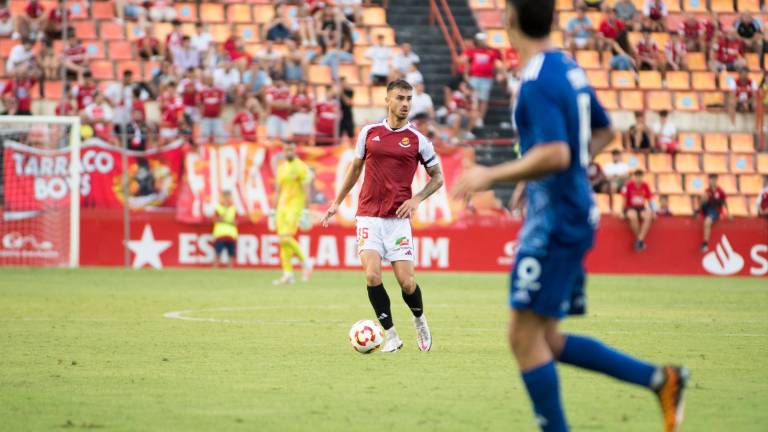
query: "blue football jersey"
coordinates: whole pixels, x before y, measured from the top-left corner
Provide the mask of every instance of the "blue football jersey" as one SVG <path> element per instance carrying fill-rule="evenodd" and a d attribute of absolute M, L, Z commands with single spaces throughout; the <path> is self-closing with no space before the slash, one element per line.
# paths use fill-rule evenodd
<path fill-rule="evenodd" d="M 544 256 L 550 246 L 584 249 L 591 248 L 599 213 L 594 204 L 591 187 L 586 170 L 590 160 L 589 148 L 592 128 L 604 128 L 610 126 L 610 121 L 603 107 L 599 104 L 584 71 L 570 58 L 560 51 L 547 51 L 537 55 L 530 60 L 521 73 L 521 84 L 515 109 L 515 118 L 519 131 L 521 152 L 525 154 L 535 146 L 556 142 L 565 142 L 569 146 L 571 154 L 570 166 L 564 171 L 528 183 L 526 189 L 528 210 L 520 235 L 520 253 Z"/>

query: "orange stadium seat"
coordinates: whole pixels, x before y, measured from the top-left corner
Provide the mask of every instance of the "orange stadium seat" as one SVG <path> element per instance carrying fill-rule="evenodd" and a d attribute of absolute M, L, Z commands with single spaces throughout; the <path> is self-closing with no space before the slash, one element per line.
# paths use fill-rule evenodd
<path fill-rule="evenodd" d="M 679 12 L 681 11 L 680 2 L 679 0 L 670 0 L 665 2 L 667 6 L 669 12 Z M 670 16 L 677 15 L 675 14 L 670 14 Z"/>
<path fill-rule="evenodd" d="M 681 111 L 699 111 L 700 109 L 698 98 L 698 94 L 694 92 L 675 92 L 675 109 Z"/>
<path fill-rule="evenodd" d="M 683 10 L 690 12 L 703 13 L 707 12 L 707 4 L 706 0 L 682 0 Z"/>
<path fill-rule="evenodd" d="M 177 12 L 177 19 L 183 22 L 198 22 L 198 17 L 197 6 L 193 3 L 174 3 L 174 7 Z"/>
<path fill-rule="evenodd" d="M 723 174 L 718 176 L 718 184 L 723 190 L 727 194 L 738 194 L 737 180 L 735 175 L 731 174 Z"/>
<path fill-rule="evenodd" d="M 160 67 L 158 62 L 152 61 L 143 61 L 142 64 L 142 74 L 141 76 L 143 80 L 147 80 L 151 79 L 155 72 L 159 71 Z"/>
<path fill-rule="evenodd" d="M 751 70 L 760 70 L 760 58 L 758 54 L 754 53 L 746 53 L 747 67 Z M 759 81 L 756 83 L 759 84 Z"/>
<path fill-rule="evenodd" d="M 670 211 L 673 215 L 684 216 L 689 216 L 693 215 L 693 208 L 690 196 L 686 195 L 679 195 L 670 195 L 668 198 L 668 203 Z"/>
<path fill-rule="evenodd" d="M 386 13 L 383 7 L 366 7 L 363 11 L 363 24 L 366 26 L 387 26 Z"/>
<path fill-rule="evenodd" d="M 754 135 L 747 133 L 732 133 L 730 136 L 731 150 L 734 152 L 746 153 L 755 151 L 754 140 Z"/>
<path fill-rule="evenodd" d="M 727 134 L 723 133 L 705 133 L 703 138 L 704 142 L 704 151 L 709 152 L 726 153 L 729 151 Z"/>
<path fill-rule="evenodd" d="M 114 6 L 114 2 L 103 2 L 95 1 L 91 3 L 91 8 L 92 18 L 95 20 L 106 20 L 113 19 L 116 15 Z"/>
<path fill-rule="evenodd" d="M 134 58 L 132 50 L 133 44 L 128 41 L 123 40 L 119 41 L 111 41 L 108 46 L 109 58 L 115 60 L 129 60 Z"/>
<path fill-rule="evenodd" d="M 92 73 L 94 78 L 98 80 L 110 80 L 115 78 L 113 62 L 109 60 L 96 60 L 90 62 L 89 65 L 90 70 Z"/>
<path fill-rule="evenodd" d="M 717 90 L 717 83 L 715 74 L 713 72 L 705 71 L 701 71 L 697 72 L 692 72 L 692 88 L 696 90 Z"/>
<path fill-rule="evenodd" d="M 587 69 L 586 73 L 590 83 L 594 88 L 599 89 L 609 88 L 608 71 L 603 69 L 593 69 L 591 70 Z"/>
<path fill-rule="evenodd" d="M 596 94 L 598 99 L 605 108 L 609 110 L 615 110 L 619 108 L 617 97 L 617 92 L 612 90 L 596 90 Z"/>
<path fill-rule="evenodd" d="M 97 39 L 96 29 L 95 22 L 91 21 L 77 21 L 73 23 L 74 30 L 77 36 L 82 39 Z"/>
<path fill-rule="evenodd" d="M 550 35 L 550 40 L 554 47 L 563 48 L 564 46 L 564 36 L 562 31 L 556 31 L 552 31 Z"/>
<path fill-rule="evenodd" d="M 125 30 L 124 26 L 115 22 L 105 21 L 100 22 L 100 38 L 103 40 L 125 40 L 126 38 Z"/>
<path fill-rule="evenodd" d="M 355 64 L 341 64 L 339 67 L 339 76 L 345 77 L 348 83 L 352 85 L 356 85 L 361 84 L 360 73 L 360 67 Z"/>
<path fill-rule="evenodd" d="M 607 214 L 611 212 L 610 203 L 610 199 L 608 194 L 599 193 L 594 195 L 596 203 L 599 209 L 602 214 Z"/>
<path fill-rule="evenodd" d="M 359 107 L 367 107 L 371 105 L 371 99 L 369 89 L 370 87 L 361 85 L 362 86 L 355 86 L 354 88 L 353 105 Z"/>
<path fill-rule="evenodd" d="M 225 21 L 224 5 L 212 3 L 212 2 L 201 3 L 200 16 L 202 21 L 209 23 L 219 23 Z"/>
<path fill-rule="evenodd" d="M 252 10 L 253 14 L 254 24 L 265 24 L 269 22 L 274 18 L 275 11 L 273 5 L 254 5 Z"/>
<path fill-rule="evenodd" d="M 660 111 L 665 110 L 669 111 L 672 110 L 672 97 L 670 92 L 666 91 L 649 91 L 647 94 L 647 109 L 654 111 Z"/>
<path fill-rule="evenodd" d="M 760 0 L 737 0 L 737 8 L 739 12 L 745 12 L 760 13 Z"/>
<path fill-rule="evenodd" d="M 697 195 L 702 194 L 707 187 L 708 181 L 706 175 L 702 174 L 685 174 L 685 190 L 688 194 Z"/>
<path fill-rule="evenodd" d="M 499 49 L 507 48 L 511 46 L 509 40 L 508 33 L 504 30 L 494 29 L 486 31 L 488 39 L 488 43 L 491 47 Z"/>
<path fill-rule="evenodd" d="M 680 174 L 674 173 L 667 174 L 660 174 L 657 176 L 658 190 L 660 194 L 679 194 L 683 193 L 682 179 Z"/>
<path fill-rule="evenodd" d="M 384 35 L 384 44 L 388 46 L 395 45 L 395 39 L 394 30 L 389 27 L 375 27 L 370 29 L 369 35 L 370 41 L 376 41 L 379 35 Z"/>
<path fill-rule="evenodd" d="M 227 6 L 227 21 L 230 23 L 252 23 L 253 21 L 251 14 L 251 4 L 232 4 Z"/>
<path fill-rule="evenodd" d="M 620 106 L 624 109 L 634 111 L 640 111 L 644 110 L 644 100 L 642 91 L 628 90 L 620 92 Z"/>
<path fill-rule="evenodd" d="M 503 18 L 502 14 L 498 13 L 498 11 L 492 10 L 480 10 L 475 12 L 475 17 L 477 21 L 479 27 L 485 29 L 491 29 L 502 28 L 504 27 Z"/>
<path fill-rule="evenodd" d="M 768 175 L 768 153 L 758 153 L 757 156 L 757 172 Z"/>
<path fill-rule="evenodd" d="M 642 154 L 625 154 L 624 159 L 630 167 L 630 170 L 635 170 L 639 169 L 643 170 L 647 170 L 647 162 L 646 155 Z"/>
<path fill-rule="evenodd" d="M 743 175 L 739 175 L 739 191 L 743 194 L 751 195 L 755 195 L 759 194 L 762 190 L 762 179 L 760 175 L 756 174 L 745 174 Z"/>
<path fill-rule="evenodd" d="M 741 154 L 737 153 L 732 153 L 730 159 L 730 170 L 735 173 L 742 174 L 751 173 L 755 172 L 754 154 L 752 153 Z"/>
<path fill-rule="evenodd" d="M 710 0 L 710 10 L 715 12 L 722 13 L 734 12 L 734 4 L 733 0 Z"/>
<path fill-rule="evenodd" d="M 576 56 L 575 60 L 582 68 L 587 69 L 601 69 L 602 67 L 600 60 L 600 56 L 598 51 L 586 50 L 580 50 L 576 52 Z"/>
<path fill-rule="evenodd" d="M 355 63 L 359 65 L 370 65 L 371 61 L 365 55 L 368 48 L 367 46 L 355 46 L 353 53 L 355 59 Z"/>
<path fill-rule="evenodd" d="M 700 160 L 698 154 L 680 153 L 675 155 L 675 168 L 677 172 L 686 173 L 697 173 L 701 172 Z"/>
<path fill-rule="evenodd" d="M 88 10 L 88 6 L 86 2 L 82 1 L 76 2 L 68 2 L 68 6 L 71 16 L 72 20 L 82 20 L 89 19 Z"/>
<path fill-rule="evenodd" d="M 690 52 L 686 54 L 686 63 L 689 69 L 694 71 L 707 70 L 707 65 L 706 61 L 705 54 L 701 52 Z"/>
<path fill-rule="evenodd" d="M 331 74 L 331 69 L 329 66 L 317 64 L 311 64 L 308 71 L 307 75 L 311 84 L 320 85 L 327 85 L 332 83 L 333 81 Z"/>
<path fill-rule="evenodd" d="M 727 205 L 728 211 L 731 216 L 738 217 L 746 217 L 750 215 L 749 211 L 746 204 L 746 199 L 742 196 L 730 196 L 726 198 Z"/>
<path fill-rule="evenodd" d="M 56 100 L 60 99 L 63 93 L 62 81 L 54 81 L 46 80 L 44 83 L 44 88 L 45 98 L 49 100 Z"/>
<path fill-rule="evenodd" d="M 648 168 L 650 172 L 657 173 L 667 173 L 674 172 L 672 161 L 672 156 L 668 154 L 664 153 L 657 153 L 648 155 Z"/>
<path fill-rule="evenodd" d="M 661 74 L 657 71 L 640 71 L 639 73 L 638 80 L 639 88 L 649 90 L 654 90 L 662 88 L 662 81 Z"/>
<path fill-rule="evenodd" d="M 241 24 L 236 27 L 236 31 L 238 35 L 242 38 L 245 43 L 258 43 L 260 39 L 259 36 L 259 31 L 258 27 L 250 24 Z"/>
<path fill-rule="evenodd" d="M 90 59 L 103 59 L 107 58 L 104 48 L 104 43 L 99 40 L 88 41 L 84 42 L 86 49 Z M 59 50 L 55 48 L 56 52 Z"/>
<path fill-rule="evenodd" d="M 697 133 L 680 133 L 678 136 L 678 140 L 680 145 L 681 151 L 686 152 L 699 153 L 702 151 L 701 136 Z"/>
<path fill-rule="evenodd" d="M 686 71 L 669 71 L 666 75 L 666 88 L 673 90 L 687 90 L 691 88 L 690 84 L 689 73 Z"/>
<path fill-rule="evenodd" d="M 386 97 L 386 87 L 382 86 L 376 87 L 371 87 L 371 100 L 374 105 L 383 105 Z"/>
<path fill-rule="evenodd" d="M 140 63 L 136 61 L 130 60 L 128 61 L 121 61 L 117 63 L 116 68 L 117 77 L 121 77 L 125 70 L 132 70 L 134 77 L 141 76 L 142 69 Z"/>
<path fill-rule="evenodd" d="M 708 174 L 712 173 L 719 174 L 728 173 L 727 155 L 723 154 L 715 154 L 703 153 L 703 171 Z"/>
<path fill-rule="evenodd" d="M 632 89 L 636 88 L 634 73 L 629 71 L 611 71 L 611 87 L 618 89 Z"/>
<path fill-rule="evenodd" d="M 619 215 L 623 213 L 624 207 L 624 196 L 621 194 L 614 194 L 613 197 L 612 209 L 612 213 Z"/>
<path fill-rule="evenodd" d="M 702 105 L 707 108 L 725 108 L 725 94 L 720 91 L 710 91 L 708 92 L 702 92 L 700 93 Z"/>

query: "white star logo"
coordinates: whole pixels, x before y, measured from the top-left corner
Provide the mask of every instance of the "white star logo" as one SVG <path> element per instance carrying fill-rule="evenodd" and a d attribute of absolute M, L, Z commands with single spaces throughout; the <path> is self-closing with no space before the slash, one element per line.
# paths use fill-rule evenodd
<path fill-rule="evenodd" d="M 163 267 L 160 255 L 171 246 L 172 242 L 165 240 L 155 240 L 151 225 L 147 224 L 145 226 L 140 240 L 130 240 L 126 242 L 128 247 L 135 255 L 132 267 L 135 269 L 143 268 L 147 264 L 156 269 L 160 269 Z"/>

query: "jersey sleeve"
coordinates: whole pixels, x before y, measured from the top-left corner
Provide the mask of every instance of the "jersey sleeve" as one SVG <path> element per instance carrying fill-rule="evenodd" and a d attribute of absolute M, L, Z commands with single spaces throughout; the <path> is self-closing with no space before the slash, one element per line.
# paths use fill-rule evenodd
<path fill-rule="evenodd" d="M 363 127 L 360 132 L 358 136 L 355 148 L 355 155 L 358 159 L 365 160 L 365 151 L 366 153 L 365 144 L 370 127 Z"/>
<path fill-rule="evenodd" d="M 533 145 L 552 142 L 569 142 L 566 124 L 565 117 L 561 108 L 553 96 L 545 89 L 540 89 L 544 91 L 533 91 L 535 86 L 542 86 L 537 82 L 528 82 L 521 89 L 518 101 L 518 104 L 525 107 L 526 122 L 530 127 L 534 137 Z"/>
<path fill-rule="evenodd" d="M 597 129 L 608 128 L 611 124 L 610 119 L 606 111 L 598 99 L 597 100 L 596 94 L 593 88 L 590 88 L 590 97 L 591 101 L 590 105 L 591 113 L 591 129 Z"/>
<path fill-rule="evenodd" d="M 418 134 L 419 140 L 419 155 L 421 162 L 425 167 L 425 168 L 429 168 L 440 163 L 436 153 L 432 142 L 428 138 L 421 134 Z"/>

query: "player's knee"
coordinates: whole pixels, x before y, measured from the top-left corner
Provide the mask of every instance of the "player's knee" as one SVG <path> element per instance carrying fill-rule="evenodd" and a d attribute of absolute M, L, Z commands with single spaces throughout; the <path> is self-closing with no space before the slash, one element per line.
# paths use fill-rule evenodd
<path fill-rule="evenodd" d="M 555 357 L 559 357 L 559 356 L 563 349 L 565 342 L 565 336 L 557 330 L 549 329 L 545 334 L 545 338 L 548 346 Z"/>
<path fill-rule="evenodd" d="M 371 270 L 366 270 L 365 274 L 367 286 L 377 286 L 381 284 L 382 284 L 382 282 L 381 273 L 377 271 Z"/>
<path fill-rule="evenodd" d="M 416 287 L 416 282 L 414 276 L 409 276 L 402 278 L 398 278 L 398 282 L 403 292 L 407 294 L 411 294 L 415 291 Z"/>

